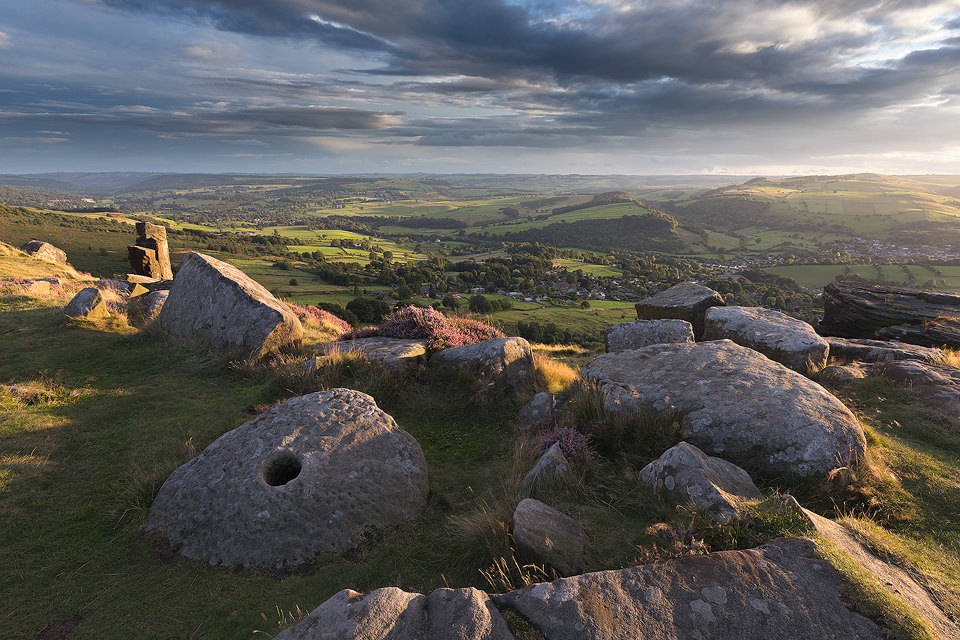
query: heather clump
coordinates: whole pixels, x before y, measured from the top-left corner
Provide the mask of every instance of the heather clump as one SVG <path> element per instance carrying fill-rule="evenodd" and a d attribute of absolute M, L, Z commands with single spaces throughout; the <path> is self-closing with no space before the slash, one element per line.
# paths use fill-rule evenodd
<path fill-rule="evenodd" d="M 568 460 L 575 462 L 585 462 L 592 459 L 593 453 L 590 444 L 590 436 L 579 432 L 575 429 L 564 427 L 558 427 L 544 434 L 540 442 L 538 453 L 541 455 L 551 448 L 554 444 L 558 444 Z"/>
<path fill-rule="evenodd" d="M 432 308 L 421 308 L 413 306 L 408 306 L 395 312 L 380 326 L 361 330 L 342 335 L 339 339 L 344 340 L 372 337 L 385 337 L 427 340 L 426 349 L 432 351 L 475 344 L 491 338 L 501 338 L 505 336 L 500 330 L 475 320 L 453 316 L 449 317 Z"/>
<path fill-rule="evenodd" d="M 349 332 L 352 328 L 348 322 L 330 312 L 311 305 L 302 305 L 288 304 L 288 305 L 304 326 L 315 326 L 323 330 L 327 333 L 338 334 Z"/>

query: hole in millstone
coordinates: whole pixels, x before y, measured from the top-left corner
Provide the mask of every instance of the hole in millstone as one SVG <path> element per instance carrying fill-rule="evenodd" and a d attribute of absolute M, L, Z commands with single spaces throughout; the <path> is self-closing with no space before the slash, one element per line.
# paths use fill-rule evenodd
<path fill-rule="evenodd" d="M 263 470 L 263 477 L 265 482 L 271 486 L 281 486 L 287 484 L 298 476 L 302 470 L 301 462 L 298 456 L 289 451 L 284 451 L 277 454 L 265 463 Z"/>

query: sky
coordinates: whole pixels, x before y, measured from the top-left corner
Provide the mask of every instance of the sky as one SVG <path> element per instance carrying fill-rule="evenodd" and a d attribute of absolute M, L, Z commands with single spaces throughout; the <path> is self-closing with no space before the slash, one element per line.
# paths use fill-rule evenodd
<path fill-rule="evenodd" d="M 0 0 L 0 172 L 113 171 L 363 173 L 755 174 L 760 175 L 871 172 L 903 174 L 960 173 L 960 0 L 802 0 L 795 2 L 757 0 Z"/>

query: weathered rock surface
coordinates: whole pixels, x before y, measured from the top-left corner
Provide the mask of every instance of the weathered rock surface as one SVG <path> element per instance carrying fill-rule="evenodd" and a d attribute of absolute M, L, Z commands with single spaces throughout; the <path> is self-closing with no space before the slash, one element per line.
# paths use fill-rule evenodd
<path fill-rule="evenodd" d="M 201 339 L 214 350 L 227 355 L 255 359 L 299 342 L 303 334 L 302 326 L 293 312 L 264 288 L 233 266 L 202 254 L 190 252 L 185 257 L 169 294 L 156 321 L 156 325 L 168 333 L 190 339 Z"/>
<path fill-rule="evenodd" d="M 700 339 L 703 334 L 705 313 L 708 308 L 716 306 L 723 306 L 725 302 L 719 293 L 707 287 L 693 283 L 682 283 L 640 301 L 636 305 L 638 319 L 649 320 L 672 318 L 683 320 L 691 323 L 696 339 Z"/>
<path fill-rule="evenodd" d="M 816 333 L 811 325 L 780 312 L 760 307 L 729 306 L 711 308 L 706 311 L 703 338 L 707 340 L 729 339 L 743 346 L 751 348 L 788 367 L 805 375 L 817 373 L 827 365 L 829 344 Z"/>
<path fill-rule="evenodd" d="M 832 380 L 836 382 L 845 383 L 864 378 L 871 374 L 871 365 L 858 362 L 855 362 L 844 365 L 832 365 L 825 368 L 820 375 L 824 378 Z"/>
<path fill-rule="evenodd" d="M 159 314 L 169 295 L 169 290 L 153 291 L 145 295 L 143 304 L 145 305 L 145 318 L 150 319 L 156 318 Z"/>
<path fill-rule="evenodd" d="M 404 339 L 380 337 L 373 337 L 342 341 L 335 341 L 319 345 L 318 350 L 324 355 L 308 360 L 303 367 L 309 373 L 316 372 L 320 359 L 325 356 L 343 353 L 354 353 L 361 359 L 380 363 L 389 368 L 396 371 L 401 371 L 406 367 L 426 360 L 426 341 L 417 339 Z"/>
<path fill-rule="evenodd" d="M 762 495 L 748 474 L 741 468 L 720 458 L 707 456 L 696 447 L 685 442 L 681 442 L 667 451 L 639 472 L 639 481 L 657 491 L 667 492 L 676 502 L 690 501 L 702 507 L 719 522 L 727 522 L 740 516 L 739 504 L 744 500 L 759 500 Z"/>
<path fill-rule="evenodd" d="M 551 476 L 560 476 L 569 472 L 569 463 L 559 444 L 555 442 L 538 460 L 534 466 L 526 475 L 521 483 L 519 491 L 521 496 L 528 496 L 537 484 Z"/>
<path fill-rule="evenodd" d="M 321 552 L 350 550 L 359 543 L 365 530 L 394 526 L 419 515 L 427 494 L 427 471 L 420 445 L 365 394 L 344 388 L 293 398 L 218 438 L 194 459 L 175 470 L 163 484 L 151 508 L 146 527 L 164 531 L 172 547 L 189 558 L 205 558 L 212 564 L 241 564 L 245 566 L 272 567 L 300 563 Z"/>
<path fill-rule="evenodd" d="M 276 636 L 276 640 L 514 640 L 507 624 L 486 593 L 472 588 L 435 590 L 427 596 L 405 592 L 395 587 L 389 587 L 376 590 L 366 595 L 348 589 L 338 593 L 312 612 L 300 623 Z"/>
<path fill-rule="evenodd" d="M 868 369 L 870 374 L 883 376 L 912 388 L 942 411 L 954 417 L 960 414 L 960 369 L 951 366 L 930 364 L 913 360 L 902 360 L 876 363 Z"/>
<path fill-rule="evenodd" d="M 836 398 L 816 383 L 753 350 L 725 340 L 692 344 L 667 344 L 602 355 L 584 369 L 582 376 L 599 384 L 607 410 L 626 412 L 675 411 L 680 414 L 683 439 L 707 452 L 741 464 L 800 476 L 821 475 L 861 457 L 867 448 L 863 431 L 854 415 Z"/>
<path fill-rule="evenodd" d="M 92 319 L 109 316 L 109 313 L 104 296 L 97 287 L 86 287 L 77 293 L 66 306 L 63 311 L 64 316 L 72 318 L 81 318 Z"/>
<path fill-rule="evenodd" d="M 62 250 L 49 243 L 37 240 L 31 240 L 22 247 L 23 251 L 34 258 L 60 266 L 67 266 L 67 258 L 66 253 Z"/>
<path fill-rule="evenodd" d="M 513 640 L 514 636 L 510 632 L 508 625 L 487 594 L 474 588 L 453 589 L 443 588 L 430 592 L 427 608 L 427 627 L 426 640 Z"/>
<path fill-rule="evenodd" d="M 562 574 L 568 575 L 581 571 L 584 566 L 584 536 L 580 524 L 572 518 L 535 499 L 525 498 L 517 506 L 513 515 L 513 536 L 521 552 L 526 554 L 537 562 L 549 564 Z"/>
<path fill-rule="evenodd" d="M 541 392 L 534 395 L 532 399 L 520 409 L 516 420 L 517 428 L 523 432 L 537 425 L 550 423 L 556 419 L 563 407 L 569 399 L 569 395 L 564 393 L 558 394 L 553 394 L 545 392 Z"/>
<path fill-rule="evenodd" d="M 848 339 L 836 337 L 825 338 L 830 347 L 830 355 L 836 358 L 869 362 L 900 360 L 917 360 L 933 364 L 942 364 L 946 361 L 944 353 L 939 349 L 898 342 L 864 339 Z"/>
<path fill-rule="evenodd" d="M 819 327 L 821 334 L 853 338 L 877 338 L 895 339 L 925 346 L 960 345 L 960 295 L 885 285 L 875 285 L 845 281 L 828 284 L 824 289 L 824 318 Z"/>
<path fill-rule="evenodd" d="M 385 587 L 365 595 L 346 588 L 322 604 L 299 623 L 275 636 L 275 640 L 412 640 L 423 638 L 426 621 L 427 596 L 409 593 L 395 587 Z"/>
<path fill-rule="evenodd" d="M 517 387 L 532 376 L 534 371 L 533 356 L 529 343 L 524 338 L 514 337 L 488 339 L 472 345 L 445 349 L 435 352 L 430 359 L 430 365 L 453 368 L 472 373 L 488 381 L 495 381 L 510 387 Z"/>
<path fill-rule="evenodd" d="M 752 550 L 719 552 L 619 570 L 590 573 L 540 584 L 494 597 L 498 605 L 513 609 L 551 640 L 635 640 L 640 637 L 662 640 L 718 640 L 879 639 L 885 637 L 872 621 L 847 609 L 840 601 L 840 576 L 827 562 L 810 557 L 816 546 L 809 540 L 780 538 Z"/>
<path fill-rule="evenodd" d="M 629 323 L 623 323 L 614 325 L 605 332 L 605 351 L 610 352 L 641 348 L 655 344 L 694 342 L 693 327 L 688 321 L 676 319 L 665 319 L 661 320 L 640 320 Z"/>
<path fill-rule="evenodd" d="M 128 258 L 134 274 L 145 276 L 159 280 L 172 280 L 173 276 L 166 236 L 166 229 L 162 226 L 144 222 L 136 222 L 137 239 L 134 245 L 128 247 Z"/>

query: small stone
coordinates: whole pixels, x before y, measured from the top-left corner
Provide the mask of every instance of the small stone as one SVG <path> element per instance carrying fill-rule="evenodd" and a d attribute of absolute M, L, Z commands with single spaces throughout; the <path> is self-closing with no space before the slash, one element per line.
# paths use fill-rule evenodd
<path fill-rule="evenodd" d="M 508 388 L 516 389 L 533 376 L 534 370 L 533 354 L 529 344 L 525 339 L 517 337 L 506 337 L 485 340 L 472 345 L 445 349 L 435 352 L 430 359 L 430 365 L 456 369 L 475 374 L 482 380 L 499 383 Z"/>
<path fill-rule="evenodd" d="M 64 316 L 71 318 L 94 319 L 109 316 L 105 298 L 101 292 L 97 287 L 88 287 L 83 289 L 75 295 L 63 310 Z"/>
<path fill-rule="evenodd" d="M 580 524 L 572 518 L 535 499 L 526 498 L 517 505 L 513 515 L 513 536 L 521 552 L 527 554 L 537 562 L 547 563 L 563 575 L 570 575 L 581 571 L 584 566 L 584 535 Z"/>
<path fill-rule="evenodd" d="M 541 392 L 534 395 L 532 399 L 520 409 L 516 420 L 517 428 L 523 432 L 535 426 L 549 423 L 555 420 L 562 408 L 569 399 L 569 395 L 564 393 L 558 394 L 553 394 L 545 392 Z"/>
<path fill-rule="evenodd" d="M 67 265 L 67 258 L 66 253 L 62 250 L 49 243 L 37 240 L 31 240 L 22 247 L 22 250 L 29 255 L 39 260 L 57 265 L 62 267 Z"/>
<path fill-rule="evenodd" d="M 522 481 L 519 491 L 521 496 L 528 496 L 538 483 L 550 476 L 560 476 L 569 473 L 569 463 L 559 444 L 555 442 L 538 460 L 535 465 Z"/>

